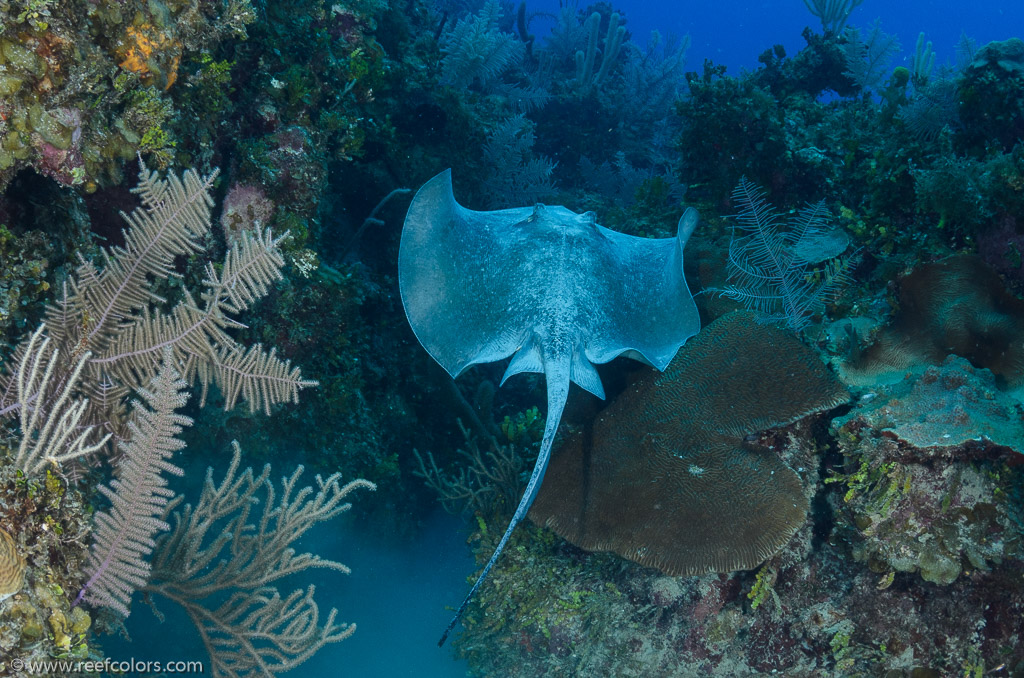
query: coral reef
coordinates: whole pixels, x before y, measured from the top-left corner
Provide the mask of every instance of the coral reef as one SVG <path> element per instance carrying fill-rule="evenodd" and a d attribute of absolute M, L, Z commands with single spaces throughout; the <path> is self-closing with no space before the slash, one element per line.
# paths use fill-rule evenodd
<path fill-rule="evenodd" d="M 672 577 L 610 553 L 591 553 L 533 524 L 515 534 L 456 645 L 476 675 L 981 677 L 1024 675 L 1022 412 L 1024 381 L 1024 42 L 1015 37 L 980 47 L 962 38 L 954 67 L 924 36 L 904 35 L 906 61 L 890 60 L 897 43 L 881 22 L 857 27 L 856 0 L 808 0 L 803 46 L 789 54 L 767 34 L 755 68 L 732 73 L 712 61 L 686 66 L 690 37 L 638 36 L 629 10 L 596 1 L 546 14 L 530 3 L 466 0 L 372 0 L 190 3 L 161 0 L 0 0 L 0 421 L 0 677 L 14 673 L 8 659 L 96 658 L 113 615 L 70 603 L 83 584 L 96 517 L 111 513 L 99 490 L 118 442 L 130 443 L 128 398 L 156 374 L 166 342 L 211 403 L 248 399 L 256 411 L 189 406 L 186 456 L 242 447 L 228 474 L 164 516 L 175 528 L 157 535 L 149 593 L 179 601 L 216 643 L 236 644 L 295 624 L 305 629 L 278 671 L 352 631 L 306 590 L 269 594 L 253 608 L 253 590 L 226 580 L 258 581 L 268 558 L 312 564 L 259 522 L 319 504 L 322 517 L 348 509 L 336 472 L 376 482 L 380 500 L 352 507 L 400 536 L 416 529 L 436 498 L 469 517 L 477 558 L 490 554 L 517 500 L 546 419 L 539 379 L 526 376 L 493 397 L 503 366 L 477 368 L 454 385 L 415 346 L 398 298 L 394 267 L 406 188 L 452 166 L 458 192 L 474 210 L 547 196 L 632 236 L 667 237 L 688 205 L 702 210 L 706 222 L 690 241 L 685 271 L 690 290 L 722 289 L 767 252 L 791 251 L 790 281 L 810 302 L 780 312 L 810 349 L 823 353 L 856 397 L 830 424 L 820 415 L 762 431 L 792 417 L 736 422 L 737 404 L 703 395 L 664 407 L 665 435 L 684 430 L 703 445 L 685 460 L 686 480 L 707 479 L 713 463 L 737 462 L 746 482 L 791 504 L 781 532 L 749 520 L 743 541 L 771 543 L 739 565 L 757 570 Z M 554 460 L 547 484 L 574 483 L 583 441 L 606 446 L 624 468 L 665 441 L 655 435 L 612 446 L 623 420 L 581 394 L 566 409 L 566 457 Z M 734 188 L 743 176 L 765 189 L 764 203 L 793 207 L 796 226 L 819 225 L 813 214 L 837 214 L 833 243 L 778 240 L 758 249 L 734 244 L 730 282 L 731 214 L 746 213 L 753 233 L 772 234 L 776 222 Z M 295 396 L 213 374 L 272 358 L 316 376 L 321 384 L 300 406 L 266 407 Z M 653 377 L 612 362 L 600 372 L 609 396 L 639 409 L 659 399 L 634 393 Z M 140 196 L 125 186 L 139 156 L 151 168 L 198 168 L 179 194 L 148 175 Z M 200 229 L 163 231 L 182 246 L 139 235 L 182 195 Z M 719 524 L 705 513 L 669 530 L 659 517 L 638 519 L 677 548 Z M 833 271 L 813 257 L 858 248 L 842 296 L 817 302 Z M 283 460 L 324 474 L 304 495 L 295 474 L 278 486 L 248 463 Z M 707 292 L 695 298 L 705 326 L 739 305 Z M 228 541 L 220 529 L 201 530 L 221 501 L 240 509 L 218 525 L 247 537 Z M 216 672 L 243 673 L 268 655 L 258 650 L 234 664 L 219 657 Z M 121 282 L 133 291 L 127 303 L 104 303 Z M 728 380 L 756 382 L 765 370 L 755 364 Z M 221 569 L 192 571 L 194 556 L 223 561 Z M 254 622 L 208 625 L 219 610 Z M 253 247 L 273 265 L 243 266 Z M 722 380 L 709 366 L 693 384 Z M 73 460 L 111 434 L 102 451 Z M 159 263 L 124 253 L 149 249 Z M 48 428 L 51 413 L 72 423 Z M 27 338 L 46 319 L 31 352 Z M 759 401 L 791 402 L 775 391 Z M 127 235 L 118 213 L 133 214 Z"/>
<path fill-rule="evenodd" d="M 50 286 L 49 259 L 51 255 L 51 247 L 45 235 L 38 231 L 31 231 L 20 236 L 14 234 L 7 227 L 0 224 L 0 257 L 4 263 L 0 273 L 0 330 L 5 336 L 10 329 L 28 323 L 27 312 L 45 298 Z"/>
<path fill-rule="evenodd" d="M 960 99 L 960 116 L 963 126 L 957 137 L 959 145 L 971 155 L 982 157 L 990 143 L 995 142 L 1005 151 L 1011 151 L 1024 136 L 1024 115 L 1021 111 L 1024 103 L 1024 39 L 1012 38 L 1002 42 L 992 42 L 977 50 L 972 61 L 965 71 L 958 91 Z"/>
<path fill-rule="evenodd" d="M 128 615 L 133 593 L 147 582 L 150 570 L 147 560 L 159 532 L 169 528 L 161 517 L 178 503 L 161 474 L 183 472 L 167 459 L 185 445 L 174 437 L 190 419 L 174 412 L 186 404 L 184 375 L 207 384 L 216 371 L 226 369 L 234 376 L 218 382 L 226 410 L 231 410 L 240 398 L 249 402 L 251 410 L 268 409 L 290 390 L 316 385 L 269 352 L 235 343 L 226 330 L 238 324 L 225 318 L 223 311 L 240 312 L 269 290 L 283 263 L 269 230 L 243 231 L 219 267 L 206 264 L 202 311 L 186 289 L 173 300 L 154 294 L 152 287 L 171 277 L 176 256 L 200 252 L 202 235 L 210 230 L 210 177 L 201 180 L 194 172 L 164 180 L 142 168 L 138 188 L 144 206 L 123 217 L 129 223 L 124 246 L 105 251 L 102 268 L 84 260 L 66 285 L 63 297 L 49 308 L 45 323 L 16 350 L 0 382 L 0 418 L 20 418 L 13 461 L 1 466 L 31 499 L 43 470 L 52 509 L 60 509 L 66 488 L 57 475 L 63 467 L 81 474 L 80 456 L 99 451 L 113 437 L 124 455 L 117 464 L 120 476 L 102 491 L 113 507 L 95 517 L 93 552 L 87 564 L 72 562 L 62 577 L 30 590 L 46 601 L 22 600 L 13 588 L 16 618 L 24 621 L 5 638 L 9 651 L 20 651 L 26 637 L 42 641 L 17 657 L 29 661 L 45 657 L 89 656 L 85 635 L 90 619 L 79 607 L 70 612 L 69 581 L 77 585 L 84 573 L 90 575 L 71 607 L 83 600 Z M 260 540 L 251 556 L 234 564 L 245 573 L 218 590 L 245 589 L 244 582 L 257 582 L 256 590 L 232 593 L 245 614 L 234 630 L 209 647 L 219 675 L 230 675 L 230 666 L 264 667 L 264 676 L 296 666 L 326 643 L 346 638 L 353 629 L 334 626 L 333 613 L 322 628 L 311 592 L 261 598 L 278 565 L 296 572 L 313 565 L 342 567 L 309 555 L 297 556 L 294 564 Z M 335 475 L 308 504 L 309 489 L 292 493 L 297 473 L 285 488 L 280 514 L 324 520 L 348 508 L 341 500 L 352 488 L 373 485 L 360 480 L 341 488 Z M 65 558 L 74 557 L 89 529 L 78 502 L 70 516 L 48 516 L 40 528 L 60 534 L 75 527 Z M 244 649 L 256 635 L 278 643 L 300 626 L 309 633 L 276 663 L 266 663 L 274 651 Z M 1 524 L 28 537 L 38 526 L 12 509 Z M 52 633 L 45 636 L 31 624 L 36 604 L 47 605 Z M 234 554 L 247 527 L 248 493 L 236 504 L 242 523 L 235 526 Z M 5 582 L 14 587 L 22 577 L 16 558 L 4 566 Z M 151 407 L 136 405 L 129 416 L 124 400 L 136 390 Z M 198 545 L 187 532 L 172 543 L 187 550 Z M 209 560 L 200 560 L 188 572 L 202 578 Z M 305 531 L 282 517 L 292 539 Z M 5 538 L 4 545 L 22 551 L 24 544 Z M 214 554 L 229 540 L 221 536 L 214 540 Z M 167 555 L 158 551 L 153 558 L 163 563 Z M 205 402 L 208 388 L 203 386 L 200 400 Z"/>
<path fill-rule="evenodd" d="M 1009 467 L 1024 450 L 1024 423 L 1019 402 L 998 391 L 990 371 L 975 368 L 965 359 L 950 355 L 941 366 L 928 368 L 922 375 L 879 390 L 878 395 L 834 423 L 847 470 L 828 481 L 842 482 L 846 489 L 842 504 L 848 518 L 854 557 L 878 572 L 919 572 L 923 580 L 949 585 L 967 569 L 989 571 L 989 564 L 1022 557 L 1021 510 L 1010 498 L 1010 486 L 1020 474 Z"/>
<path fill-rule="evenodd" d="M 872 393 L 872 397 L 859 407 L 855 416 L 866 425 L 910 446 L 934 455 L 948 455 L 947 448 L 964 446 L 973 441 L 1004 447 L 1024 455 L 1024 421 L 1019 400 L 1000 391 L 992 371 L 975 367 L 965 358 L 950 354 L 941 365 L 928 367 L 920 376 L 911 374 L 895 385 L 876 388 Z"/>
<path fill-rule="evenodd" d="M 761 436 L 789 465 L 800 469 L 805 492 L 815 497 L 815 512 L 836 510 L 835 524 L 811 515 L 787 546 L 760 571 L 676 578 L 620 561 L 607 554 L 589 554 L 538 531 L 519 541 L 482 596 L 481 609 L 467 613 L 465 635 L 455 641 L 460 654 L 468 658 L 474 675 L 532 676 L 539 673 L 638 676 L 819 675 L 935 676 L 960 674 L 964 665 L 1024 667 L 1017 629 L 1024 598 L 1014 570 L 1019 542 L 999 540 L 1019 533 L 1020 515 L 1012 517 L 1004 489 L 1019 481 L 1019 472 L 998 463 L 1000 478 L 993 486 L 990 472 L 970 469 L 957 461 L 937 477 L 925 463 L 913 472 L 922 484 L 897 500 L 920 511 L 916 516 L 941 518 L 917 527 L 918 551 L 931 574 L 930 543 L 962 548 L 966 571 L 943 587 L 889 567 L 866 567 L 855 559 L 880 562 L 852 525 L 851 506 L 878 508 L 884 488 L 842 500 L 850 488 L 844 483 L 820 484 L 816 458 L 821 450 L 812 442 L 816 428 L 803 423 Z M 938 484 L 961 480 L 945 503 L 932 504 Z M 485 558 L 495 537 L 485 526 L 477 532 L 479 553 Z M 878 525 L 881 534 L 898 535 L 891 522 Z M 861 447 L 867 458 L 876 448 Z"/>
<path fill-rule="evenodd" d="M 258 346 L 246 346 L 233 340 L 227 330 L 237 324 L 224 314 L 243 311 L 268 291 L 284 264 L 277 248 L 279 241 L 267 229 L 255 236 L 247 233 L 228 251 L 220 268 L 206 263 L 201 308 L 188 290 L 181 290 L 173 303 L 153 292 L 153 286 L 171 275 L 176 257 L 203 251 L 202 236 L 210 230 L 210 186 L 216 173 L 203 179 L 191 171 L 164 179 L 142 167 L 137 192 L 145 205 L 123 217 L 130 227 L 124 233 L 125 245 L 105 253 L 103 268 L 83 260 L 64 289 L 62 297 L 47 309 L 46 330 L 54 341 L 56 368 L 51 365 L 45 373 L 81 374 L 93 401 L 83 400 L 84 423 L 122 435 L 127 419 L 123 405 L 131 388 L 145 385 L 156 374 L 164 349 L 171 349 L 173 359 L 180 362 L 185 379 L 202 385 L 200 401 L 204 402 L 210 385 L 216 382 L 223 396 L 226 410 L 244 399 L 252 411 L 297 398 L 298 390 L 316 384 L 302 379 L 299 369 Z M 12 370 L 1 377 L 0 416 L 7 418 L 24 411 L 29 393 L 22 393 L 23 381 L 20 368 L 16 378 Z M 46 402 L 32 413 L 33 420 L 65 400 L 70 384 L 63 383 L 64 391 L 48 391 Z M 15 354 L 19 362 L 26 360 L 28 341 Z M 168 305 L 166 309 L 154 307 L 155 302 Z M 23 429 L 28 420 L 22 415 Z"/>
<path fill-rule="evenodd" d="M 172 91 L 182 59 L 216 47 L 222 39 L 245 35 L 245 25 L 253 20 L 254 12 L 246 0 L 233 1 L 205 13 L 186 3 L 141 2 L 91 3 L 78 0 L 52 0 L 48 2 L 4 2 L 5 30 L 0 37 L 0 190 L 21 169 L 29 166 L 65 185 L 93 191 L 99 186 L 119 183 L 122 178 L 122 164 L 140 152 L 151 156 L 163 168 L 174 158 L 175 135 L 168 131 L 174 114 Z"/>
<path fill-rule="evenodd" d="M 584 197 L 641 234 L 663 234 L 666 208 L 685 189 L 687 202 L 707 209 L 709 223 L 692 245 L 700 255 L 688 264 L 687 277 L 705 288 L 725 287 L 728 223 L 713 216 L 744 210 L 732 189 L 745 174 L 781 205 L 825 199 L 817 208 L 837 213 L 843 245 L 860 247 L 861 257 L 846 270 L 851 282 L 843 298 L 817 307 L 833 324 L 807 313 L 802 335 L 828 355 L 860 398 L 831 428 L 809 421 L 757 436 L 795 469 L 811 509 L 793 539 L 757 572 L 672 578 L 600 553 L 588 553 L 539 529 L 513 538 L 507 563 L 498 566 L 455 645 L 477 675 L 827 675 L 934 676 L 1024 670 L 1024 654 L 1016 628 L 1024 606 L 1024 592 L 1016 573 L 1021 557 L 1020 443 L 1020 326 L 1020 131 L 1015 119 L 1019 73 L 1013 41 L 981 50 L 963 44 L 960 68 L 936 68 L 935 53 L 922 35 L 907 67 L 889 64 L 895 43 L 878 25 L 859 34 L 841 30 L 849 3 L 814 3 L 819 17 L 829 16 L 823 36 L 805 30 L 806 47 L 790 57 L 778 46 L 763 51 L 760 68 L 733 76 L 711 62 L 686 77 L 690 92 L 675 101 L 681 135 L 672 160 L 678 179 L 660 177 L 660 146 L 650 140 L 646 160 L 634 155 L 605 98 L 622 92 L 614 78 L 628 70 L 631 50 L 624 46 L 602 85 L 592 80 L 601 63 L 588 44 L 607 37 L 613 8 L 601 5 L 562 13 L 549 41 L 530 45 L 542 68 L 507 66 L 491 81 L 468 86 L 465 97 L 429 108 L 444 123 L 481 121 L 478 130 L 509 116 L 500 99 L 519 86 L 520 115 L 536 124 L 534 150 L 559 163 L 552 175 L 561 193 L 580 195 L 580 177 L 595 185 Z M 562 474 L 571 488 L 585 477 L 601 486 L 603 455 L 580 455 L 576 446 L 596 450 L 619 434 L 614 410 L 594 415 L 592 409 L 579 415 L 566 460 L 553 459 L 546 487 Z M 452 453 L 436 447 L 419 468 L 447 498 L 491 496 L 476 486 L 440 483 L 441 470 L 455 467 Z M 481 556 L 498 541 L 493 527 L 506 517 L 483 500 L 471 505 L 478 521 L 473 539 Z M 508 479 L 495 469 L 515 466 L 481 445 L 473 456 L 476 478 Z M 705 294 L 697 302 L 709 321 L 732 307 Z M 828 277 L 809 268 L 794 277 L 799 290 L 812 290 Z M 623 467 L 657 435 L 609 454 Z M 598 549 L 609 547 L 561 528 L 575 543 Z M 668 539 L 685 542 L 693 522 L 684 529 L 665 530 Z M 578 87 L 575 54 L 581 54 L 579 74 L 590 73 L 588 88 Z M 618 388 L 630 390 L 644 378 L 627 374 Z M 619 518 L 629 514 L 629 504 L 600 512 Z M 579 517 L 590 504 L 577 502 L 565 513 Z M 459 143 L 486 143 L 467 132 Z M 649 518 L 626 523 L 661 527 Z M 654 198 L 640 205 L 642 189 Z M 553 83 L 544 73 L 563 73 Z"/>

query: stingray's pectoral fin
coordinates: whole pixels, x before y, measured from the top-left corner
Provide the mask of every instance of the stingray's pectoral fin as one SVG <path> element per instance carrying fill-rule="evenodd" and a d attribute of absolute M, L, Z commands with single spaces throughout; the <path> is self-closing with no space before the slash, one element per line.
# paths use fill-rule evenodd
<path fill-rule="evenodd" d="M 527 486 L 516 510 L 505 532 L 491 557 L 448 625 L 438 643 L 439 647 L 443 646 L 451 632 L 460 620 L 476 592 L 481 586 L 503 550 L 515 528 L 526 515 L 537 493 L 549 461 L 551 449 L 569 391 L 569 375 L 571 367 L 568 358 L 562 362 L 546 361 L 546 368 L 548 410 L 542 442 L 536 463 Z"/>

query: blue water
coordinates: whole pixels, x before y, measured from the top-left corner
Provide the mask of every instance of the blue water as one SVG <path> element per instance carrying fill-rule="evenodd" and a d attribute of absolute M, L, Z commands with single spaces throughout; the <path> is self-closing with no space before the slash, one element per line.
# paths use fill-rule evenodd
<path fill-rule="evenodd" d="M 805 45 L 801 32 L 806 25 L 821 33 L 820 21 L 809 12 L 801 0 L 768 0 L 752 3 L 728 2 L 695 2 L 625 0 L 612 3 L 615 8 L 624 11 L 634 42 L 642 46 L 653 29 L 663 34 L 690 35 L 693 43 L 687 55 L 687 70 L 698 70 L 705 58 L 727 66 L 735 75 L 741 68 L 754 69 L 758 67 L 757 56 L 775 44 L 782 44 L 791 57 Z M 1016 37 L 1024 23 L 1024 3 L 1018 1 L 947 2 L 919 0 L 907 2 L 866 0 L 851 13 L 850 24 L 866 29 L 878 17 L 884 32 L 897 35 L 903 48 L 898 60 L 909 63 L 919 33 L 923 31 L 937 54 L 936 65 L 955 63 L 955 46 L 962 32 L 975 39 L 979 47 L 991 41 Z M 529 11 L 558 12 L 559 0 L 536 0 L 526 3 Z"/>
<path fill-rule="evenodd" d="M 339 560 L 353 569 L 350 575 L 328 574 L 335 583 L 333 589 L 318 588 L 318 592 L 340 601 L 339 619 L 357 623 L 357 631 L 351 638 L 324 649 L 294 673 L 309 676 L 327 676 L 379 678 L 463 678 L 466 674 L 466 663 L 453 659 L 450 647 L 438 648 L 437 641 L 453 613 L 448 608 L 458 606 L 467 591 L 466 577 L 476 570 L 466 542 L 464 523 L 439 509 L 426 518 L 413 540 L 386 535 L 373 525 L 340 519 L 344 525 L 318 537 L 317 547 L 322 555 Z M 367 495 L 362 501 L 373 501 L 373 496 Z"/>

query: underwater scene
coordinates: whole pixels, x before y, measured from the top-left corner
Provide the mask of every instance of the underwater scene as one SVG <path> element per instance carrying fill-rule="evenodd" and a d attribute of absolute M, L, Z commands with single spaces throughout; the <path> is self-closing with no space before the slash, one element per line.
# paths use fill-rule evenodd
<path fill-rule="evenodd" d="M 150 676 L 406 678 L 662 678 L 735 677 L 1024 678 L 1024 3 L 995 1 L 769 0 L 704 4 L 651 0 L 0 0 L 0 676 Z"/>

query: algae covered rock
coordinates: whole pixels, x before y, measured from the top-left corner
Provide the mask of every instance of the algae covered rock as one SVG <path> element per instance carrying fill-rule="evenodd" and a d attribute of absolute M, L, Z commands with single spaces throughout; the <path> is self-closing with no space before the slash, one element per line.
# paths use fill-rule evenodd
<path fill-rule="evenodd" d="M 909 376 L 902 383 L 878 389 L 876 397 L 834 422 L 841 452 L 846 456 L 845 472 L 825 482 L 841 482 L 845 488 L 839 512 L 848 520 L 853 556 L 878 572 L 918 572 L 925 581 L 949 585 L 967 569 L 983 570 L 1009 556 L 1019 557 L 1021 550 L 1020 507 L 1007 496 L 1018 473 L 1015 466 L 1024 450 L 1024 414 L 1020 403 L 1000 391 L 990 370 L 975 368 L 966 359 L 950 355 L 941 366 L 928 368 L 919 376 Z"/>
<path fill-rule="evenodd" d="M 929 367 L 919 376 L 910 376 L 895 385 L 878 389 L 876 397 L 844 421 L 856 418 L 887 436 L 898 440 L 931 456 L 968 443 L 991 443 L 1024 454 L 1024 404 L 998 389 L 997 380 L 990 370 L 977 368 L 963 358 L 951 354 L 940 366 Z"/>
<path fill-rule="evenodd" d="M 969 68 L 980 69 L 992 64 L 1008 72 L 1024 72 L 1024 42 L 1019 38 L 1012 38 L 1005 41 L 992 41 L 977 51 L 974 58 Z"/>
<path fill-rule="evenodd" d="M 163 167 L 172 161 L 177 141 L 170 130 L 179 113 L 168 91 L 175 84 L 182 59 L 213 49 L 221 40 L 234 35 L 244 35 L 244 26 L 256 17 L 247 0 L 235 2 L 198 12 L 188 3 L 133 0 L 122 2 L 84 2 L 80 0 L 52 0 L 38 3 L 24 3 L 25 11 L 9 13 L 5 2 L 0 37 L 0 192 L 19 171 L 28 167 L 66 186 L 80 186 L 88 192 L 120 181 L 123 164 L 142 152 Z"/>
<path fill-rule="evenodd" d="M 11 579 L 10 596 L 0 602 L 0 663 L 9 658 L 19 658 L 27 661 L 46 661 L 58 655 L 84 657 L 89 652 L 88 633 L 91 623 L 90 615 L 80 607 L 71 608 L 73 595 L 82 585 L 81 565 L 87 553 L 84 537 L 89 533 L 86 509 L 79 491 L 67 485 L 66 481 L 50 472 L 41 477 L 26 478 L 3 460 L 5 451 L 0 444 L 0 530 L 0 580 Z M 0 665 L 0 675 L 5 675 L 4 666 Z"/>

